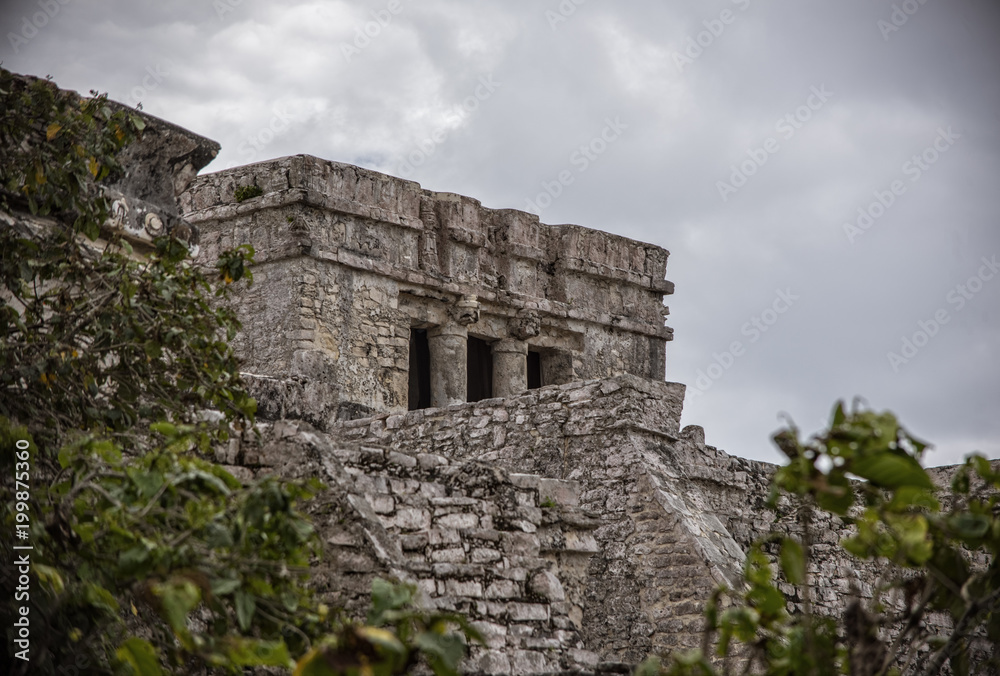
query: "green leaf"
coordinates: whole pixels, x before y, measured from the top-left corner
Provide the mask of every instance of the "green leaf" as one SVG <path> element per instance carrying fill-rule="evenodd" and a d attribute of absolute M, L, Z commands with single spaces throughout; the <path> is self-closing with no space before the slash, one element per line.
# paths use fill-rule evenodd
<path fill-rule="evenodd" d="M 924 488 L 920 488 L 913 486 L 904 486 L 896 490 L 889 505 L 890 509 L 897 511 L 905 511 L 911 508 L 921 508 L 936 512 L 940 510 L 940 504 L 932 492 Z"/>
<path fill-rule="evenodd" d="M 327 659 L 328 647 L 320 646 L 312 649 L 303 656 L 297 663 L 292 676 L 341 676 L 342 672 L 334 671 L 330 666 Z"/>
<path fill-rule="evenodd" d="M 215 578 L 211 583 L 211 589 L 213 594 L 217 596 L 224 596 L 230 594 L 239 589 L 242 583 L 237 579 Z"/>
<path fill-rule="evenodd" d="M 760 615 L 754 609 L 745 607 L 737 607 L 728 609 L 722 613 L 721 619 L 721 623 L 725 626 L 729 627 L 732 633 L 739 640 L 745 643 L 751 641 L 755 638 L 760 619 Z"/>
<path fill-rule="evenodd" d="M 835 405 L 831 415 L 831 420 L 830 427 L 833 428 L 840 426 L 845 422 L 846 418 L 843 406 L 843 401 L 838 401 Z"/>
<path fill-rule="evenodd" d="M 96 584 L 87 582 L 84 587 L 84 597 L 88 604 L 96 608 L 98 608 L 110 614 L 118 613 L 120 608 L 118 603 L 110 591 Z"/>
<path fill-rule="evenodd" d="M 460 636 L 453 634 L 441 634 L 434 632 L 425 631 L 418 634 L 414 639 L 414 644 L 425 656 L 433 672 L 438 676 L 457 676 L 459 664 L 465 655 L 466 647 Z"/>
<path fill-rule="evenodd" d="M 977 453 L 970 456 L 967 461 L 973 465 L 979 477 L 990 483 L 996 485 L 1000 484 L 1000 472 L 993 472 L 992 462 L 982 455 Z"/>
<path fill-rule="evenodd" d="M 164 673 L 161 669 L 156 649 L 146 640 L 133 637 L 124 641 L 116 652 L 116 656 L 119 661 L 131 667 L 132 673 L 138 676 L 160 676 Z"/>
<path fill-rule="evenodd" d="M 109 440 L 94 441 L 90 445 L 90 450 L 97 455 L 108 462 L 114 464 L 120 463 L 122 459 L 121 450 L 115 443 Z"/>
<path fill-rule="evenodd" d="M 958 538 L 968 541 L 981 539 L 990 529 L 991 523 L 989 518 L 984 515 L 965 512 L 952 516 L 948 521 L 948 525 Z"/>
<path fill-rule="evenodd" d="M 205 482 L 215 489 L 220 495 L 229 495 L 231 491 L 224 481 L 211 472 L 200 469 L 193 469 L 184 477 L 185 479 L 192 478 L 199 479 Z"/>
<path fill-rule="evenodd" d="M 245 667 L 268 666 L 289 668 L 294 665 L 284 641 L 271 641 L 234 637 L 227 640 L 224 646 L 225 654 L 234 667 Z"/>
<path fill-rule="evenodd" d="M 835 468 L 826 476 L 826 486 L 815 494 L 818 506 L 825 510 L 844 517 L 854 504 L 855 498 L 854 490 L 849 479 L 841 469 Z"/>
<path fill-rule="evenodd" d="M 662 668 L 662 664 L 661 659 L 654 655 L 650 655 L 643 662 L 639 664 L 634 673 L 634 676 L 659 676 Z"/>
<path fill-rule="evenodd" d="M 205 544 L 214 549 L 219 549 L 232 547 L 234 543 L 230 529 L 223 524 L 216 522 L 212 522 L 206 527 L 205 534 Z"/>
<path fill-rule="evenodd" d="M 136 469 L 130 468 L 126 471 L 139 491 L 140 498 L 147 500 L 153 497 L 160 489 L 164 483 L 164 478 L 162 474 L 154 471 L 148 472 L 140 471 Z"/>
<path fill-rule="evenodd" d="M 286 610 L 292 613 L 296 612 L 300 606 L 298 595 L 293 591 L 289 589 L 282 592 L 280 596 L 282 603 Z"/>
<path fill-rule="evenodd" d="M 747 599 L 759 614 L 761 622 L 765 624 L 781 617 L 785 614 L 787 601 L 785 597 L 776 587 L 769 585 L 754 587 L 747 595 Z"/>
<path fill-rule="evenodd" d="M 415 590 L 412 586 L 403 584 L 395 584 L 380 578 L 375 578 L 372 583 L 372 607 L 368 615 L 368 625 L 379 626 L 385 623 L 386 612 L 400 609 L 410 605 L 413 601 Z"/>
<path fill-rule="evenodd" d="M 150 550 L 143 544 L 139 544 L 128 549 L 120 553 L 118 559 L 118 567 L 121 572 L 126 575 L 134 575 L 141 569 L 150 563 Z"/>
<path fill-rule="evenodd" d="M 922 515 L 896 515 L 888 514 L 885 518 L 886 522 L 892 527 L 902 549 L 908 559 L 905 563 L 921 565 L 931 558 L 933 551 L 933 545 L 928 537 L 929 527 L 927 519 Z"/>
<path fill-rule="evenodd" d="M 959 468 L 953 477 L 951 484 L 951 488 L 954 493 L 963 495 L 967 495 L 970 490 L 970 466 L 968 462 Z"/>
<path fill-rule="evenodd" d="M 158 584 L 153 586 L 153 593 L 159 598 L 163 617 L 178 636 L 187 633 L 187 616 L 199 604 L 201 597 L 200 589 L 191 581 L 183 578 L 176 578 L 166 583 Z"/>
<path fill-rule="evenodd" d="M 256 608 L 256 604 L 255 597 L 246 591 L 239 590 L 235 592 L 234 599 L 238 623 L 242 631 L 249 631 Z"/>
<path fill-rule="evenodd" d="M 148 340 L 143 345 L 144 352 L 149 359 L 159 359 L 162 355 L 162 348 L 160 344 L 153 340 Z"/>
<path fill-rule="evenodd" d="M 918 461 L 909 456 L 896 454 L 889 451 L 883 451 L 854 461 L 848 470 L 877 486 L 885 488 L 898 488 L 904 486 L 911 486 L 933 490 L 933 485 L 929 477 Z"/>
<path fill-rule="evenodd" d="M 33 569 L 40 582 L 45 585 L 55 594 L 61 594 L 65 587 L 65 584 L 62 576 L 56 568 L 37 563 L 33 565 Z"/>
<path fill-rule="evenodd" d="M 355 629 L 355 633 L 360 637 L 378 647 L 381 651 L 401 657 L 405 656 L 407 651 L 404 645 L 395 634 L 383 628 L 367 626 L 360 626 Z"/>
<path fill-rule="evenodd" d="M 151 423 L 150 428 L 151 430 L 169 438 L 177 435 L 176 425 L 163 421 Z"/>
<path fill-rule="evenodd" d="M 805 553 L 801 544 L 796 540 L 792 538 L 784 538 L 781 548 L 780 557 L 781 568 L 787 580 L 791 583 L 797 585 L 802 584 L 805 578 L 806 572 L 806 566 Z"/>

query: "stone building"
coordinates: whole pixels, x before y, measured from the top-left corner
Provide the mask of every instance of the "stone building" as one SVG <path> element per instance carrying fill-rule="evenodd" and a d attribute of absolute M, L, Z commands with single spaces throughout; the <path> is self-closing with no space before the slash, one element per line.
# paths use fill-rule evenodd
<path fill-rule="evenodd" d="M 664 326 L 662 297 L 674 290 L 664 277 L 668 252 L 654 246 L 571 225 L 547 226 L 522 211 L 488 209 L 469 197 L 422 190 L 418 184 L 360 168 L 297 155 L 197 178 L 182 197 L 186 220 L 200 229 L 204 257 L 234 244 L 249 243 L 257 250 L 256 285 L 238 303 L 246 327 L 238 347 L 267 404 L 275 401 L 265 382 L 284 381 L 285 405 L 317 423 L 514 396 L 538 387 L 627 374 L 658 381 L 665 377 L 665 344 L 672 332 Z M 241 203 L 233 202 L 236 188 L 256 185 L 264 194 Z"/>
<path fill-rule="evenodd" d="M 255 283 L 235 296 L 244 331 L 234 341 L 259 404 L 260 438 L 233 439 L 217 456 L 237 476 L 319 477 L 327 487 L 311 508 L 325 548 L 312 582 L 329 603 L 360 612 L 376 576 L 413 582 L 427 606 L 462 612 L 481 629 L 487 644 L 474 647 L 464 670 L 482 674 L 626 672 L 647 655 L 700 644 L 704 603 L 718 584 L 738 586 L 746 549 L 773 527 L 776 516 L 764 507 L 773 466 L 732 456 L 706 445 L 701 427 L 680 427 L 685 385 L 665 381 L 665 349 L 673 331 L 664 326 L 667 252 L 661 248 L 573 225 L 546 225 L 524 211 L 487 209 L 470 197 L 427 191 L 414 182 L 308 156 L 288 157 L 195 177 L 219 146 L 152 117 L 143 141 L 129 152 L 148 169 L 125 178 L 116 208 L 122 228 L 140 243 L 165 228 L 189 241 L 197 260 L 210 262 L 221 249 L 248 243 L 256 249 Z M 827 613 L 841 611 L 853 588 L 870 597 L 877 572 L 840 557 L 841 523 L 820 523 L 812 572 L 826 583 L 812 602 Z"/>

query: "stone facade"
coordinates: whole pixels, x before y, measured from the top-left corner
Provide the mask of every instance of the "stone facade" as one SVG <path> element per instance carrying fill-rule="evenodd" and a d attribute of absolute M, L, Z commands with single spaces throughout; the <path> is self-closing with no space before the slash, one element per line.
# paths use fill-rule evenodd
<path fill-rule="evenodd" d="M 546 225 L 522 211 L 488 209 L 469 197 L 426 191 L 413 182 L 303 155 L 194 177 L 218 150 L 217 144 L 151 117 L 147 134 L 126 159 L 132 169 L 111 191 L 119 204 L 112 224 L 141 246 L 164 229 L 187 241 L 197 261 L 211 262 L 221 249 L 248 243 L 256 249 L 255 283 L 234 298 L 244 329 L 234 342 L 259 405 L 259 434 L 233 440 L 216 455 L 244 480 L 273 473 L 290 478 L 319 477 L 327 487 L 308 507 L 323 539 L 324 557 L 315 564 L 311 582 L 327 603 L 360 614 L 376 575 L 412 582 L 425 605 L 464 613 L 485 635 L 485 645 L 474 646 L 464 671 L 483 674 L 626 673 L 648 654 L 698 646 L 704 603 L 719 584 L 738 587 L 745 551 L 772 528 L 796 530 L 791 514 L 764 508 L 773 465 L 737 458 L 705 445 L 703 429 L 680 425 L 685 386 L 665 381 L 665 346 L 672 336 L 661 299 L 674 289 L 664 278 L 668 251 L 574 225 Z M 853 593 L 871 597 L 878 570 L 849 560 L 837 545 L 846 526 L 833 520 L 821 523 L 811 574 L 824 581 L 815 603 L 825 613 L 840 613 Z M 238 202 L 237 187 L 260 187 L 260 195 Z M 788 585 L 792 609 L 799 602 Z"/>
<path fill-rule="evenodd" d="M 324 428 L 334 421 L 518 394 L 534 386 L 629 374 L 662 381 L 665 371 L 665 344 L 673 334 L 664 324 L 663 295 L 673 292 L 665 278 L 666 250 L 573 225 L 547 226 L 523 211 L 487 209 L 471 198 L 422 190 L 418 184 L 347 165 L 299 155 L 199 177 L 181 197 L 186 219 L 201 230 L 201 257 L 209 261 L 222 248 L 247 243 L 257 250 L 256 282 L 236 303 L 246 329 L 237 344 L 266 413 L 300 417 Z M 234 197 L 237 186 L 257 185 L 264 194 L 239 204 Z M 422 350 L 429 365 L 416 362 Z"/>
<path fill-rule="evenodd" d="M 222 249 L 248 243 L 256 249 L 255 284 L 234 295 L 243 330 L 234 342 L 259 405 L 258 435 L 248 433 L 217 450 L 217 459 L 243 480 L 273 474 L 289 478 L 319 478 L 327 488 L 308 506 L 325 548 L 312 573 L 312 585 L 329 604 L 360 615 L 377 575 L 413 583 L 424 605 L 463 613 L 481 629 L 486 645 L 473 647 L 465 672 L 494 675 L 627 673 L 647 655 L 700 645 L 704 603 L 719 584 L 738 588 L 746 550 L 770 530 L 797 530 L 788 508 L 765 508 L 773 465 L 734 457 L 705 444 L 702 428 L 680 425 L 685 386 L 665 381 L 665 345 L 672 337 L 661 298 L 674 288 L 664 277 L 668 252 L 651 245 L 572 225 L 546 225 L 524 211 L 487 209 L 471 198 L 422 190 L 418 184 L 345 164 L 299 155 L 196 177 L 219 149 L 216 143 L 146 114 L 147 132 L 121 158 L 129 171 L 108 189 L 115 205 L 111 224 L 142 250 L 165 231 L 187 242 L 196 261 L 211 263 Z M 854 593 L 871 599 L 880 570 L 849 558 L 838 545 L 846 525 L 828 517 L 819 523 L 810 574 L 822 581 L 813 603 L 823 613 L 839 614 Z M 245 185 L 260 187 L 259 196 L 237 202 L 236 189 Z M 30 231 L 46 225 L 35 218 L 4 223 Z M 933 470 L 934 481 L 947 486 L 949 470 Z M 927 624 L 947 626 L 947 617 L 929 616 Z M 792 611 L 800 600 L 785 584 Z"/>
<path fill-rule="evenodd" d="M 718 584 L 738 588 L 746 549 L 774 528 L 795 532 L 794 515 L 765 508 L 773 465 L 736 458 L 705 445 L 703 429 L 679 426 L 685 386 L 665 381 L 665 344 L 672 336 L 661 299 L 674 289 L 664 278 L 668 253 L 658 247 L 571 225 L 546 226 L 525 212 L 487 209 L 471 198 L 422 190 L 418 184 L 352 166 L 297 155 L 198 177 L 180 197 L 185 219 L 200 233 L 198 259 L 210 261 L 224 248 L 250 243 L 256 252 L 255 282 L 234 301 L 245 328 L 235 341 L 264 422 L 262 440 L 234 444 L 219 458 L 240 475 L 318 476 L 330 487 L 313 509 L 327 549 L 313 582 L 329 601 L 356 613 L 363 607 L 375 575 L 410 581 L 421 590 L 422 604 L 464 613 L 482 629 L 487 645 L 474 648 L 465 670 L 485 674 L 625 672 L 648 655 L 700 645 L 704 604 Z M 879 570 L 850 560 L 838 544 L 846 529 L 838 520 L 819 522 L 811 575 L 823 581 L 812 603 L 821 613 L 840 614 L 854 593 L 870 599 Z M 261 195 L 237 202 L 236 188 L 254 185 Z M 792 609 L 802 601 L 785 585 Z M 928 623 L 946 625 L 947 617 L 928 617 Z"/>

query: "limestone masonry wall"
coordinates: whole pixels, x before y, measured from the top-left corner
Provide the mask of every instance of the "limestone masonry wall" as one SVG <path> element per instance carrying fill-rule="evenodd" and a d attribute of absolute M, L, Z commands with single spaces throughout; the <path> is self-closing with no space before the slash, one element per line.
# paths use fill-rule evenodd
<path fill-rule="evenodd" d="M 256 249 L 255 283 L 233 294 L 243 329 L 233 342 L 258 405 L 258 435 L 246 433 L 217 450 L 217 460 L 244 481 L 267 475 L 320 479 L 325 486 L 308 508 L 322 540 L 323 556 L 312 564 L 310 583 L 330 605 L 359 616 L 366 606 L 374 577 L 413 582 L 424 605 L 463 613 L 481 629 L 487 645 L 473 647 L 465 673 L 513 676 L 627 673 L 647 655 L 700 645 L 705 601 L 719 584 L 739 589 L 747 548 L 774 528 L 796 533 L 795 517 L 784 503 L 772 512 L 765 505 L 774 465 L 737 458 L 706 445 L 702 428 L 680 425 L 685 386 L 665 381 L 666 343 L 673 338 L 662 299 L 674 289 L 664 278 L 669 252 L 656 246 L 573 225 L 546 225 L 525 211 L 488 209 L 472 198 L 424 190 L 418 183 L 302 154 L 195 177 L 219 149 L 216 143 L 148 116 L 146 134 L 123 155 L 127 175 L 108 192 L 115 204 L 110 224 L 143 249 L 164 232 L 186 241 L 196 262 L 211 263 L 223 249 L 247 243 Z M 819 519 L 810 573 L 819 591 L 813 602 L 821 613 L 841 614 L 853 594 L 872 597 L 879 569 L 850 559 L 837 543 L 850 530 L 838 519 Z M 237 203 L 236 188 L 259 186 L 261 195 Z M 803 601 L 785 584 L 791 611 Z M 924 618 L 931 627 L 946 626 L 947 617 Z M 945 485 L 948 471 L 939 469 L 933 478 Z"/>
<path fill-rule="evenodd" d="M 664 325 L 663 296 L 674 290 L 664 276 L 668 252 L 658 247 L 571 225 L 545 225 L 524 211 L 487 209 L 471 198 L 422 190 L 418 184 L 356 167 L 299 155 L 198 177 L 181 197 L 186 219 L 201 230 L 199 257 L 211 261 L 221 249 L 248 243 L 258 252 L 254 286 L 237 294 L 236 305 L 246 328 L 236 345 L 267 412 L 272 401 L 281 397 L 297 416 L 324 427 L 332 422 L 413 408 L 409 361 L 411 330 L 427 330 L 433 365 L 432 396 L 437 406 L 466 401 L 465 340 L 470 337 L 485 341 L 493 351 L 493 394 L 506 397 L 525 390 L 524 366 L 529 350 L 540 354 L 543 385 L 628 374 L 662 380 L 665 370 L 665 346 L 673 331 Z M 242 202 L 235 201 L 236 186 L 257 185 L 264 194 Z"/>
<path fill-rule="evenodd" d="M 676 438 L 683 386 L 624 376 L 548 387 L 521 396 L 340 423 L 329 430 L 332 437 L 366 446 L 376 444 L 400 454 L 427 453 L 481 463 L 515 473 L 529 473 L 569 482 L 579 490 L 579 505 L 593 522 L 593 556 L 577 566 L 579 579 L 561 584 L 581 589 L 579 631 L 584 646 L 607 660 L 635 663 L 651 652 L 699 644 L 703 603 L 718 583 L 736 584 L 742 552 L 716 517 L 702 511 L 685 492 L 682 468 L 676 466 L 670 447 Z M 540 500 L 557 499 L 555 484 L 542 479 Z"/>
<path fill-rule="evenodd" d="M 473 620 L 486 639 L 486 646 L 474 648 L 469 666 L 472 671 L 495 674 L 594 670 L 601 655 L 585 648 L 581 635 L 587 561 L 599 549 L 592 532 L 601 523 L 580 510 L 578 483 L 507 472 L 478 462 L 454 461 L 431 453 L 409 454 L 363 445 L 334 445 L 329 437 L 303 424 L 282 422 L 263 427 L 265 442 L 221 455 L 220 461 L 235 463 L 231 470 L 246 477 L 275 472 L 287 477 L 321 477 L 330 488 L 311 509 L 325 541 L 325 558 L 316 565 L 312 584 L 334 604 L 357 612 L 365 607 L 373 576 L 382 575 L 416 583 L 427 606 L 459 612 Z"/>
<path fill-rule="evenodd" d="M 298 155 L 199 177 L 181 197 L 185 218 L 200 228 L 201 256 L 209 259 L 225 248 L 249 243 L 257 250 L 256 283 L 235 298 L 245 329 L 235 342 L 265 425 L 263 443 L 236 442 L 219 458 L 244 475 L 320 476 L 330 487 L 312 508 L 324 540 L 325 558 L 315 566 L 314 585 L 332 603 L 356 613 L 363 608 L 375 575 L 416 583 L 426 605 L 461 612 L 476 621 L 488 644 L 474 649 L 465 671 L 486 674 L 625 671 L 648 655 L 700 645 L 705 601 L 719 584 L 738 589 L 746 549 L 773 529 L 798 531 L 787 504 L 772 512 L 765 506 L 774 465 L 737 458 L 705 445 L 701 427 L 679 427 L 685 386 L 665 381 L 665 345 L 673 331 L 663 325 L 667 251 L 575 225 L 544 225 L 526 212 L 487 209 L 471 198 L 423 190 L 416 183 L 341 164 Z M 810 572 L 819 589 L 812 601 L 822 613 L 840 614 L 852 596 L 872 597 L 879 569 L 849 559 L 838 543 L 848 530 L 842 521 L 820 517 Z M 257 185 L 263 194 L 240 204 L 234 200 L 236 186 Z M 792 611 L 802 604 L 791 585 L 783 584 Z M 946 618 L 928 617 L 930 626 L 944 626 Z"/>
<path fill-rule="evenodd" d="M 493 674 L 539 674 L 637 663 L 648 654 L 699 645 L 704 602 L 719 583 L 737 587 L 745 549 L 774 526 L 795 532 L 796 526 L 786 507 L 774 515 L 764 507 L 772 465 L 732 457 L 705 445 L 700 427 L 677 428 L 684 387 L 627 376 L 548 387 L 521 396 L 337 423 L 324 434 L 306 424 L 282 421 L 266 427 L 263 444 L 234 444 L 222 461 L 239 465 L 233 471 L 319 477 L 333 487 L 313 512 L 326 543 L 326 558 L 317 566 L 315 585 L 331 602 L 355 610 L 362 608 L 375 574 L 413 581 L 422 590 L 425 604 L 462 612 L 475 620 L 488 638 L 488 645 L 473 652 L 468 671 Z M 849 560 L 836 545 L 846 528 L 832 521 L 817 523 L 818 555 L 810 571 L 821 582 L 814 602 L 822 612 L 840 613 L 854 590 L 870 598 L 878 570 Z M 792 609 L 802 602 L 787 584 Z M 930 617 L 929 623 L 943 625 L 945 618 Z"/>

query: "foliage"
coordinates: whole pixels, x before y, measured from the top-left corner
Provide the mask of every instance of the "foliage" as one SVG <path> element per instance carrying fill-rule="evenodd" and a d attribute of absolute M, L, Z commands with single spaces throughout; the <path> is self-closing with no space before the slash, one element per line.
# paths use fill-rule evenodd
<path fill-rule="evenodd" d="M 0 86 L 4 103 L 0 117 L 0 138 L 3 211 L 10 212 L 25 198 L 33 214 L 56 216 L 56 222 L 40 231 L 14 227 L 0 227 L 0 336 L 0 415 L 24 422 L 43 444 L 53 443 L 71 429 L 125 432 L 144 422 L 167 418 L 188 421 L 198 408 L 218 408 L 238 422 L 252 417 L 255 404 L 241 389 L 237 361 L 227 343 L 239 326 L 232 311 L 209 301 L 226 295 L 229 283 L 248 275 L 254 251 L 246 246 L 224 253 L 218 264 L 218 278 L 226 283 L 213 288 L 208 275 L 189 261 L 184 243 L 161 237 L 152 256 L 137 261 L 126 242 L 113 240 L 103 248 L 81 242 L 80 233 L 94 241 L 111 210 L 101 182 L 120 170 L 115 154 L 142 132 L 142 119 L 110 104 L 104 95 L 82 100 L 44 80 L 25 80 L 0 69 Z"/>
<path fill-rule="evenodd" d="M 672 676 L 728 674 L 735 658 L 753 673 L 772 675 L 895 674 L 939 675 L 947 663 L 953 675 L 970 674 L 970 651 L 977 636 L 1000 645 L 1000 481 L 988 460 L 972 454 L 953 476 L 949 506 L 942 506 L 938 490 L 920 463 L 926 444 L 908 434 L 890 412 L 878 413 L 858 408 L 848 413 L 837 403 L 828 429 L 803 443 L 794 425 L 777 433 L 773 439 L 790 461 L 773 476 L 771 506 L 787 497 L 797 512 L 799 535 L 776 533 L 755 544 L 747 555 L 743 592 L 719 588 L 706 608 L 706 627 L 702 650 L 673 656 L 663 672 Z M 816 614 L 812 602 L 816 589 L 813 544 L 818 512 L 828 513 L 853 526 L 853 535 L 841 543 L 850 555 L 862 561 L 875 561 L 883 572 L 872 599 L 865 601 L 857 593 L 840 619 Z M 952 625 L 949 634 L 936 636 L 924 622 L 933 611 L 949 615 Z M 775 563 L 786 581 L 794 586 L 802 606 L 794 613 L 792 601 L 777 586 Z M 643 675 L 661 672 L 660 662 L 654 658 L 641 665 Z M 1000 667 L 993 655 L 990 669 Z M 979 556 L 976 566 L 970 562 L 972 555 Z"/>
<path fill-rule="evenodd" d="M 249 199 L 263 195 L 263 191 L 258 185 L 247 185 L 245 186 L 240 186 L 235 189 L 234 197 L 237 202 L 242 202 Z"/>
<path fill-rule="evenodd" d="M 47 80 L 20 77 L 0 68 L 0 155 L 4 160 L 0 165 L 0 208 L 8 212 L 12 206 L 26 206 L 32 214 L 58 216 L 71 222 L 76 230 L 94 240 L 110 212 L 110 204 L 103 196 L 100 183 L 121 173 L 122 169 L 117 159 L 117 152 L 140 134 L 146 125 L 140 117 L 109 102 L 106 96 L 92 92 L 90 98 L 80 98 L 73 93 L 61 90 Z"/>
<path fill-rule="evenodd" d="M 120 673 L 160 674 L 160 660 L 177 670 L 194 657 L 207 665 L 237 667 L 253 664 L 290 665 L 289 652 L 307 649 L 310 635 L 320 635 L 324 619 L 313 610 L 303 582 L 316 544 L 311 524 L 295 509 L 316 487 L 266 480 L 244 486 L 223 469 L 190 453 L 199 439 L 194 427 L 153 423 L 162 441 L 144 454 L 126 461 L 116 442 L 90 434 L 79 436 L 58 451 L 59 472 L 43 484 L 33 482 L 29 537 L 33 570 L 38 578 L 31 595 L 33 674 L 84 657 L 94 673 L 115 665 Z M 5 457 L 12 457 L 15 440 L 30 438 L 26 429 L 0 425 Z M 32 467 L 42 464 L 44 452 L 32 443 Z M 143 666 L 142 655 L 152 656 L 150 666 Z"/>
<path fill-rule="evenodd" d="M 468 640 L 483 641 L 478 631 L 461 615 L 420 610 L 414 606 L 416 587 L 375 579 L 372 588 L 372 606 L 367 619 L 367 625 L 345 624 L 340 631 L 324 640 L 301 659 L 294 672 L 295 676 L 386 676 L 409 673 L 421 656 L 436 676 L 457 676 L 459 663 L 466 656 Z M 453 632 L 453 626 L 461 633 Z"/>
<path fill-rule="evenodd" d="M 209 279 L 186 258 L 187 248 L 177 240 L 160 238 L 155 253 L 141 261 L 112 246 L 98 253 L 77 244 L 69 231 L 57 230 L 26 238 L 9 228 L 0 233 L 0 283 L 10 300 L 0 310 L 0 331 L 6 337 L 0 349 L 0 414 L 26 422 L 44 443 L 60 438 L 70 430 L 103 430 L 124 434 L 144 422 L 168 418 L 192 422 L 192 413 L 200 408 L 218 408 L 235 419 L 252 417 L 255 405 L 240 386 L 238 363 L 226 341 L 239 327 L 231 310 L 212 306 Z M 220 274 L 226 281 L 238 279 L 252 252 L 246 249 L 229 253 L 220 264 Z M 222 295 L 227 286 L 221 285 L 216 293 Z"/>
<path fill-rule="evenodd" d="M 29 541 L 36 590 L 31 596 L 33 674 L 83 659 L 88 672 L 158 673 L 161 663 L 175 669 L 189 660 L 234 668 L 249 664 L 291 664 L 290 652 L 307 650 L 310 635 L 321 636 L 325 620 L 311 609 L 302 576 L 316 545 L 311 526 L 296 508 L 316 487 L 266 480 L 246 486 L 200 456 L 214 444 L 251 425 L 256 402 L 243 391 L 236 358 L 227 342 L 239 327 L 233 312 L 213 300 L 225 298 L 231 283 L 250 277 L 253 252 L 248 246 L 223 253 L 214 273 L 192 264 L 185 243 L 166 237 L 156 240 L 153 254 L 139 259 L 113 232 L 98 240 L 111 208 L 103 186 L 122 170 L 116 154 L 144 131 L 143 119 L 98 95 L 83 99 L 46 81 L 0 72 L 0 135 L 3 225 L 0 229 L 0 432 L 3 444 L 4 527 L 14 531 L 14 443 L 30 441 Z M 1 571 L 3 587 L 13 590 L 12 565 Z M 222 413 L 205 421 L 205 408 Z M 4 627 L 14 626 L 5 605 Z"/>
<path fill-rule="evenodd" d="M 8 633 L 3 650 L 15 673 L 60 673 L 67 664 L 82 672 L 148 676 L 187 672 L 202 666 L 236 672 L 255 665 L 295 669 L 294 656 L 303 655 L 298 671 L 322 674 L 321 666 L 396 674 L 422 656 L 437 674 L 454 674 L 466 647 L 453 627 L 469 638 L 477 635 L 461 618 L 412 610 L 413 589 L 377 582 L 370 627 L 335 623 L 328 608 L 312 597 L 306 584 L 309 561 L 320 552 L 315 531 L 300 509 L 320 486 L 315 482 L 283 482 L 272 478 L 243 483 L 204 457 L 216 444 L 251 430 L 256 402 L 243 390 L 238 362 L 228 343 L 240 326 L 223 302 L 234 282 L 251 281 L 252 248 L 246 246 L 222 253 L 213 270 L 192 264 L 185 243 L 167 236 L 156 240 L 154 253 L 138 258 L 126 242 L 102 228 L 111 210 L 103 186 L 122 171 L 117 153 L 143 133 L 143 119 L 96 94 L 84 100 L 43 80 L 22 77 L 0 70 L 0 473 L 3 528 L 12 533 L 20 522 L 31 546 L 31 662 L 11 656 L 14 603 L 0 605 L 0 620 Z M 13 598 L 17 570 L 7 559 L 0 568 L 0 594 Z M 15 448 L 29 443 L 29 468 L 15 488 Z M 28 522 L 18 518 L 17 502 L 27 505 Z"/>

